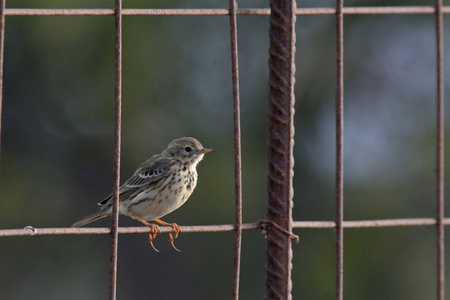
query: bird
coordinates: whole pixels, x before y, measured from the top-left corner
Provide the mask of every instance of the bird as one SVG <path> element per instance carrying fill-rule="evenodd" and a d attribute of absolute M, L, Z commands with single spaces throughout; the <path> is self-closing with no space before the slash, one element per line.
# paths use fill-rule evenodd
<path fill-rule="evenodd" d="M 119 214 L 128 216 L 139 221 L 151 229 L 149 236 L 150 244 L 155 251 L 159 252 L 153 244 L 154 239 L 161 232 L 159 226 L 149 222 L 154 221 L 164 226 L 169 226 L 173 228 L 169 235 L 171 244 L 175 250 L 180 251 L 173 243 L 181 231 L 181 227 L 175 223 L 167 223 L 159 219 L 175 210 L 186 202 L 193 192 L 197 184 L 198 178 L 196 167 L 207 153 L 213 152 L 214 149 L 204 148 L 197 139 L 190 137 L 184 137 L 174 140 L 159 154 L 153 156 L 142 164 L 135 172 L 119 189 Z M 80 227 L 108 216 L 112 216 L 113 206 L 113 196 L 112 194 L 97 204 L 101 206 L 98 212 L 88 216 L 75 223 L 70 227 Z"/>

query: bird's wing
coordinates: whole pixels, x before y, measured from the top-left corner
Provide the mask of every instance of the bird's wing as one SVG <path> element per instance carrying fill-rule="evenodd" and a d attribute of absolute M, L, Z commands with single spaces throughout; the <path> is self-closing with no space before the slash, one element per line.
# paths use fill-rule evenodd
<path fill-rule="evenodd" d="M 141 165 L 134 174 L 131 178 L 130 178 L 124 183 L 123 187 L 137 188 L 149 185 L 159 180 L 164 177 L 169 173 L 171 166 L 171 161 L 167 158 L 161 158 L 154 156 L 146 162 Z"/>
<path fill-rule="evenodd" d="M 149 186 L 163 178 L 166 177 L 170 170 L 171 166 L 171 161 L 167 158 L 162 158 L 158 156 L 160 155 L 155 155 L 140 166 L 131 178 L 130 178 L 120 187 L 119 192 L 119 199 L 125 199 L 137 191 Z M 112 200 L 112 194 L 99 203 L 99 205 L 107 205 L 110 200 Z"/>

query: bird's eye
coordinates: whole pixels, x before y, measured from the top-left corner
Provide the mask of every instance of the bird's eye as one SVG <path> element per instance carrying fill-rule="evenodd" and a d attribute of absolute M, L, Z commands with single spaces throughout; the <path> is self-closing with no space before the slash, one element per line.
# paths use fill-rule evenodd
<path fill-rule="evenodd" d="M 192 151 L 192 148 L 188 147 L 185 147 L 185 151 L 188 152 Z"/>

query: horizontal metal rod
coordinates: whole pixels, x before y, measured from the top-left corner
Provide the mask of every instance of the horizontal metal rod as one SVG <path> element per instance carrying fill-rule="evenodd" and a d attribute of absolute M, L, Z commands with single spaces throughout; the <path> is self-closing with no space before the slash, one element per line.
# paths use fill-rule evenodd
<path fill-rule="evenodd" d="M 0 236 L 12 236 L 35 235 L 59 235 L 82 234 L 109 234 L 111 231 L 110 227 L 90 228 L 36 228 L 28 226 L 23 229 L 12 229 L 0 230 Z M 181 226 L 182 232 L 186 233 L 195 232 L 217 232 L 234 231 L 235 226 L 233 223 L 228 225 L 217 225 L 195 226 Z M 149 228 L 143 226 L 139 227 L 119 227 L 118 232 L 120 234 L 126 234 L 147 233 L 151 232 Z M 260 223 L 254 223 L 250 224 L 243 224 L 242 229 L 255 229 L 260 227 Z M 162 233 L 172 232 L 172 228 L 161 226 L 160 228 Z"/>
<path fill-rule="evenodd" d="M 0 237 L 9 236 L 49 235 L 64 235 L 105 234 L 110 234 L 111 230 L 109 227 L 85 228 L 36 228 L 28 226 L 23 229 L 6 229 L 0 230 Z M 413 218 L 409 219 L 391 219 L 373 220 L 343 221 L 343 228 L 367 228 L 390 227 L 413 226 L 429 226 L 436 225 L 436 219 L 432 218 Z M 182 232 L 186 233 L 205 232 L 226 232 L 235 230 L 235 224 L 225 224 L 223 225 L 187 226 L 181 226 Z M 334 228 L 336 227 L 335 221 L 293 221 L 293 228 L 304 229 L 311 229 Z M 146 227 L 119 227 L 118 234 L 128 234 L 149 233 L 150 229 Z M 242 224 L 242 230 L 261 229 L 261 222 L 247 223 Z M 172 230 L 170 227 L 161 227 L 161 232 L 166 233 Z M 445 218 L 443 224 L 450 225 L 450 218 Z"/>
<path fill-rule="evenodd" d="M 114 9 L 85 9 L 81 8 L 77 9 L 38 9 L 16 8 L 8 8 L 4 11 L 6 16 L 101 16 L 114 15 Z M 122 9 L 122 15 L 129 16 L 226 16 L 230 14 L 229 9 Z M 389 6 L 387 7 L 343 7 L 343 14 L 430 14 L 435 13 L 436 8 L 432 6 Z M 296 15 L 331 15 L 336 14 L 336 8 L 326 7 L 320 8 L 296 8 Z M 270 8 L 241 8 L 236 10 L 236 15 L 261 15 L 266 16 L 270 15 Z M 444 6 L 441 11 L 445 14 L 450 13 L 450 6 Z"/>
<path fill-rule="evenodd" d="M 409 219 L 393 219 L 371 220 L 349 221 L 343 221 L 343 228 L 366 228 L 389 227 L 414 226 L 427 226 L 436 225 L 436 219 L 432 218 L 413 218 Z M 335 221 L 296 221 L 292 223 L 294 228 L 335 228 L 336 226 Z M 450 218 L 446 218 L 444 221 L 444 225 L 450 225 Z"/>

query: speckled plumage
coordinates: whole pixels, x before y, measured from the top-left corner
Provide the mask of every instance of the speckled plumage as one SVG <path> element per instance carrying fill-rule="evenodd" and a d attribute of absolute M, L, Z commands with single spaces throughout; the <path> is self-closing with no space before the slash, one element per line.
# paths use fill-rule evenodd
<path fill-rule="evenodd" d="M 157 219 L 175 210 L 185 203 L 192 193 L 197 184 L 197 173 L 196 168 L 198 164 L 203 158 L 204 154 L 214 150 L 209 149 L 205 149 L 199 141 L 194 138 L 188 137 L 173 140 L 161 154 L 155 155 L 141 165 L 131 177 L 119 188 L 119 213 L 136 219 L 142 222 L 148 226 L 149 225 L 146 221 L 156 221 L 161 224 L 173 226 L 171 225 Z M 72 227 L 80 227 L 104 217 L 112 215 L 112 194 L 99 203 L 101 207 L 100 211 L 81 220 L 72 225 Z M 180 227 L 174 223 L 174 226 Z"/>

